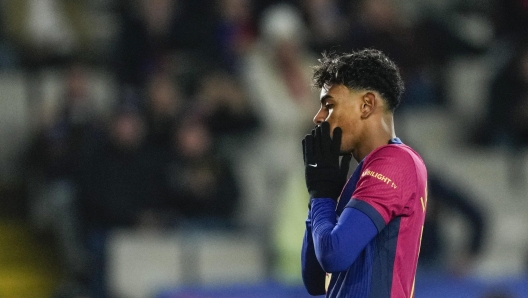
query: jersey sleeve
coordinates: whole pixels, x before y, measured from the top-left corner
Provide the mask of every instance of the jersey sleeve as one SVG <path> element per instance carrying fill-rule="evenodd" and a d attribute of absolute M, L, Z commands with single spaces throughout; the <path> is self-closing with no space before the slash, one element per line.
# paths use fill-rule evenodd
<path fill-rule="evenodd" d="M 379 230 L 395 217 L 402 216 L 409 216 L 412 212 L 412 200 L 414 199 L 413 188 L 416 184 L 416 169 L 412 158 L 407 151 L 397 145 L 383 147 L 369 156 L 365 160 L 356 189 L 352 195 L 352 199 L 347 206 L 358 209 L 368 215 L 374 222 Z"/>
<path fill-rule="evenodd" d="M 306 229 L 303 241 L 301 253 L 301 274 L 304 285 L 310 295 L 325 295 L 325 280 L 326 272 L 322 268 L 317 259 L 314 247 L 314 241 L 312 235 L 312 225 L 310 211 L 306 222 Z"/>

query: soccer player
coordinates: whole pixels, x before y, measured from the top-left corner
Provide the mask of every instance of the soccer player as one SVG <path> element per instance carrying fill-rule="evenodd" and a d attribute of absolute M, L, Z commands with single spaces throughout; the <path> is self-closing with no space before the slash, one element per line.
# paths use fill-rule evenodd
<path fill-rule="evenodd" d="M 326 297 L 385 298 L 414 297 L 414 282 L 427 203 L 427 177 L 426 168 L 420 156 L 396 137 L 393 118 L 394 111 L 399 105 L 404 86 L 396 64 L 381 52 L 372 48 L 341 55 L 323 55 L 319 65 L 315 66 L 313 76 L 314 86 L 321 89 L 321 106 L 314 119 L 316 127 L 303 141 L 306 183 L 310 197 L 309 210 L 302 250 L 302 277 L 306 288 L 311 295 L 322 295 L 326 293 Z M 359 163 L 355 171 L 347 182 L 349 163 L 352 157 Z"/>

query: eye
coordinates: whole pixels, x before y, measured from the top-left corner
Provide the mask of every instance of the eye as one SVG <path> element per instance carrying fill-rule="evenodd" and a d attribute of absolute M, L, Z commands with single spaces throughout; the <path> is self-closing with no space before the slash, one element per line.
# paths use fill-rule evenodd
<path fill-rule="evenodd" d="M 329 110 L 333 109 L 334 105 L 332 104 L 325 104 L 325 108 L 328 110 Z"/>

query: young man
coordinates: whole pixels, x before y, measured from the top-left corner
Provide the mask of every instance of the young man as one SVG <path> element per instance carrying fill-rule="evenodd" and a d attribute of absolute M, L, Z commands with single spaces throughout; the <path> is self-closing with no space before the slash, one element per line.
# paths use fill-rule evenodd
<path fill-rule="evenodd" d="M 314 68 L 314 86 L 321 89 L 321 106 L 314 119 L 316 127 L 303 141 L 306 183 L 310 196 L 309 211 L 302 251 L 302 275 L 305 286 L 310 294 L 331 297 L 387 298 L 414 297 L 414 281 L 427 202 L 427 175 L 425 166 L 419 155 L 395 136 L 393 113 L 399 104 L 404 87 L 397 66 L 380 51 L 368 49 L 347 54 L 331 56 L 323 55 L 319 65 Z M 347 174 L 351 156 L 359 162 L 355 171 L 347 182 Z"/>

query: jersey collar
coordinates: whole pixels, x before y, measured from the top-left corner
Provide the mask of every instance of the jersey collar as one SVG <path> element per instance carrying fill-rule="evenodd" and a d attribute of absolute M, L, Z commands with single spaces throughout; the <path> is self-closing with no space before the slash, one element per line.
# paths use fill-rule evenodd
<path fill-rule="evenodd" d="M 402 144 L 402 141 L 397 137 L 390 139 L 388 143 L 389 144 Z"/>

